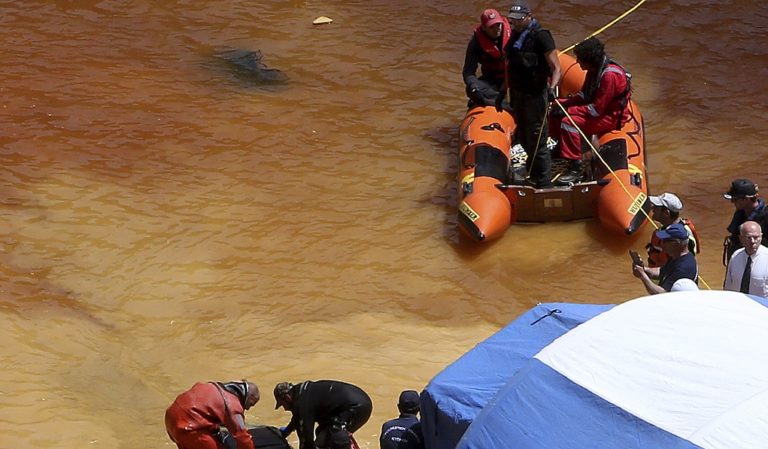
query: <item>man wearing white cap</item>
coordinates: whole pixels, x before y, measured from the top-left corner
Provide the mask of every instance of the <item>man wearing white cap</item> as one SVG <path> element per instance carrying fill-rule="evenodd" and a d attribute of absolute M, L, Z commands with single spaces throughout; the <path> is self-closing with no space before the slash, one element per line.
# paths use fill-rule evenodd
<path fill-rule="evenodd" d="M 660 224 L 660 229 L 662 230 L 675 223 L 681 223 L 685 228 L 689 236 L 688 249 L 693 254 L 698 254 L 700 251 L 699 239 L 693 223 L 690 219 L 680 217 L 680 213 L 683 208 L 683 204 L 679 197 L 671 193 L 666 192 L 656 196 L 649 196 L 648 199 L 652 206 L 651 211 L 651 218 Z M 645 246 L 648 254 L 648 267 L 660 267 L 664 265 L 668 259 L 667 254 L 662 251 L 661 242 L 654 233 L 651 237 L 651 242 Z"/>

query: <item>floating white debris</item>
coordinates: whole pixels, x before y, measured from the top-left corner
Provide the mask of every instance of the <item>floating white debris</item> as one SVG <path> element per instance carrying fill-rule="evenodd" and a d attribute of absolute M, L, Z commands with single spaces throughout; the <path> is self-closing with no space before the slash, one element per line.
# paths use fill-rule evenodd
<path fill-rule="evenodd" d="M 314 25 L 327 24 L 332 23 L 333 19 L 330 18 L 325 16 L 321 16 L 316 18 L 313 22 Z"/>

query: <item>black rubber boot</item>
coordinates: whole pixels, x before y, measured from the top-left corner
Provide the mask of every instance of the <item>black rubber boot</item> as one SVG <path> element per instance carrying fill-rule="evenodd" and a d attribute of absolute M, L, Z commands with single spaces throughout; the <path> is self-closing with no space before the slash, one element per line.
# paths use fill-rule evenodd
<path fill-rule="evenodd" d="M 584 172 L 584 165 L 582 159 L 570 161 L 568 168 L 565 173 L 558 177 L 555 182 L 557 185 L 564 186 L 568 186 L 576 184 L 582 181 Z"/>

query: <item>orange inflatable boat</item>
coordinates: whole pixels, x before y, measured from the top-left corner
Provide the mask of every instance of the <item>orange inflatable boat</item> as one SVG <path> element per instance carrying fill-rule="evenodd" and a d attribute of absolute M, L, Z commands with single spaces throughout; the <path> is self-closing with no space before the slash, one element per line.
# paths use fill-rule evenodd
<path fill-rule="evenodd" d="M 477 107 L 469 110 L 461 124 L 459 140 L 460 170 L 458 225 L 462 232 L 476 241 L 486 241 L 501 237 L 512 223 L 564 221 L 597 217 L 603 227 L 613 233 L 629 235 L 637 231 L 644 223 L 650 206 L 647 200 L 648 188 L 645 160 L 645 145 L 643 120 L 636 102 L 630 101 L 631 118 L 622 128 L 593 138 L 597 143 L 597 155 L 590 151 L 584 153 L 589 167 L 585 181 L 572 186 L 538 189 L 515 182 L 514 172 L 522 167 L 512 148 L 512 137 L 515 127 L 514 118 L 505 111 L 499 112 L 493 107 Z M 586 75 L 571 55 L 560 54 L 562 75 L 559 90 L 562 97 L 579 91 Z M 557 175 L 557 168 L 553 166 L 553 175 Z"/>

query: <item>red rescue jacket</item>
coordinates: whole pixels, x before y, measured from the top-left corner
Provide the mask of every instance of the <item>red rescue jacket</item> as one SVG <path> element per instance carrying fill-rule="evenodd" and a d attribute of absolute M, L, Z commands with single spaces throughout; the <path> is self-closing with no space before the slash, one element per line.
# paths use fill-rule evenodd
<path fill-rule="evenodd" d="M 615 118 L 618 130 L 629 117 L 629 110 L 628 106 L 631 95 L 631 76 L 622 66 L 607 58 L 600 71 L 588 72 L 580 93 L 561 102 L 570 115 L 595 118 L 608 116 Z"/>

